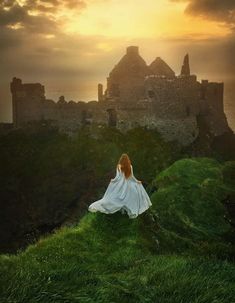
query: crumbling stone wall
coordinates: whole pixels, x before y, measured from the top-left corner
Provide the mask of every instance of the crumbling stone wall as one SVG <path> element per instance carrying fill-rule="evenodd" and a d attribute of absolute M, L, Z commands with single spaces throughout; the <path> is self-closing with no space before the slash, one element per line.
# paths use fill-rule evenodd
<path fill-rule="evenodd" d="M 220 135 L 226 132 L 229 128 L 226 116 L 224 112 L 223 96 L 224 92 L 224 83 L 218 83 L 210 82 L 207 80 L 202 81 L 200 89 L 201 89 L 200 94 L 201 104 L 203 104 L 203 109 L 205 109 L 200 112 L 205 115 L 209 130 L 216 136 Z"/>
<path fill-rule="evenodd" d="M 11 85 L 12 100 L 13 112 L 13 122 L 16 127 L 28 121 L 33 120 L 40 120 L 42 117 L 42 112 L 43 102 L 45 99 L 45 93 L 44 86 L 38 83 L 32 84 L 22 84 L 21 79 L 13 78 Z"/>
<path fill-rule="evenodd" d="M 154 111 L 156 116 L 156 127 L 161 134 L 168 140 L 176 140 L 181 142 L 181 144 L 186 145 L 192 143 L 198 135 L 198 129 L 196 116 L 199 112 L 198 99 L 198 87 L 196 79 L 194 76 L 188 77 L 176 77 L 173 79 L 157 76 L 148 76 L 145 81 L 146 93 L 153 104 Z"/>
<path fill-rule="evenodd" d="M 127 47 L 127 53 L 111 71 L 107 80 L 107 88 L 104 94 L 102 84 L 98 84 L 98 101 L 82 102 L 66 101 L 62 95 L 57 102 L 45 98 L 45 88 L 39 83 L 22 84 L 22 79 L 13 78 L 11 86 L 13 109 L 13 118 L 14 126 L 21 126 L 30 121 L 51 120 L 62 130 L 68 132 L 73 132 L 83 125 L 103 124 L 118 128 L 123 131 L 138 126 L 146 126 L 150 128 L 156 128 L 167 141 L 175 140 L 184 146 L 192 143 L 197 137 L 199 132 L 197 122 L 198 115 L 203 115 L 208 124 L 208 128 L 214 136 L 222 134 L 229 129 L 226 117 L 223 108 L 223 83 L 211 83 L 206 79 L 200 83 L 195 75 L 190 75 L 189 58 L 187 54 L 184 59 L 181 75 L 176 76 L 173 70 L 159 57 L 148 67 L 139 54 L 138 47 Z"/>

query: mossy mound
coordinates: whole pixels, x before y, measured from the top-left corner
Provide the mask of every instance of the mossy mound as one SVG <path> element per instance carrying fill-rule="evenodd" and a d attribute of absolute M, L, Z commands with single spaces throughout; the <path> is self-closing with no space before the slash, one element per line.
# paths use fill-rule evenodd
<path fill-rule="evenodd" d="M 234 248 L 231 243 L 234 239 L 234 234 L 231 226 L 225 218 L 228 216 L 226 209 L 222 203 L 222 201 L 229 192 L 233 190 L 231 179 L 227 180 L 224 176 L 225 167 L 213 159 L 203 158 L 196 158 L 179 160 L 167 169 L 160 173 L 153 183 L 159 188 L 151 197 L 153 203 L 152 212 L 158 214 L 159 222 L 161 227 L 157 236 L 160 251 L 169 251 L 178 252 L 190 250 L 200 253 L 216 255 L 225 257 L 234 255 Z"/>

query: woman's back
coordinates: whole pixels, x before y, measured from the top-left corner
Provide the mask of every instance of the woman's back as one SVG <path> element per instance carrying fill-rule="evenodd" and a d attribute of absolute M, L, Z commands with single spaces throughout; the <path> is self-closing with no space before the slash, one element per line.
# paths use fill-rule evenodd
<path fill-rule="evenodd" d="M 129 176 L 126 176 L 125 171 L 123 170 L 121 165 L 119 164 L 118 163 L 116 170 L 117 170 L 116 172 L 116 176 L 114 179 L 111 179 L 112 183 L 114 181 L 116 181 L 116 178 L 117 176 L 117 181 L 118 179 L 119 181 L 119 177 L 120 175 L 120 180 L 123 179 L 125 181 L 134 181 L 140 183 L 142 182 L 138 180 L 137 180 L 134 175 L 133 172 L 133 168 L 131 164 L 130 167 L 130 172 Z"/>
<path fill-rule="evenodd" d="M 133 172 L 133 167 L 129 162 L 129 169 L 118 162 L 116 169 L 116 174 L 115 178 L 111 180 L 102 199 L 99 200 L 93 203 L 89 206 L 89 211 L 95 212 L 98 211 L 109 214 L 121 210 L 125 210 L 131 219 L 136 217 L 150 207 L 152 204 L 149 197 L 140 181 L 135 178 Z"/>

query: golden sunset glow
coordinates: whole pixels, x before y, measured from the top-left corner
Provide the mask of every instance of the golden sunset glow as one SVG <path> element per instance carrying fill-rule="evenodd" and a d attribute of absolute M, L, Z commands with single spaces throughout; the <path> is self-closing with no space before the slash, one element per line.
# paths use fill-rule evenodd
<path fill-rule="evenodd" d="M 235 23 L 235 5 L 234 1 L 204 0 L 33 0 L 15 0 L 13 1 L 0 1 L 0 54 L 3 64 L 2 68 L 5 72 L 1 80 L 0 91 L 4 93 L 0 100 L 0 108 L 2 103 L 2 116 L 9 120 L 11 116 L 9 84 L 13 76 L 21 77 L 23 81 L 33 82 L 37 81 L 45 85 L 47 96 L 55 100 L 63 93 L 68 99 L 88 101 L 97 99 L 97 83 L 106 84 L 106 79 L 110 71 L 125 53 L 127 45 L 139 45 L 140 54 L 148 65 L 158 56 L 167 62 L 176 74 L 180 73 L 183 58 L 185 54 L 189 52 L 191 71 L 200 79 L 210 79 L 216 81 L 234 81 Z"/>
<path fill-rule="evenodd" d="M 83 10 L 79 16 L 74 12 L 64 10 L 64 14 L 68 19 L 64 26 L 64 30 L 68 33 L 78 33 L 84 35 L 98 35 L 112 37 L 117 37 L 138 38 L 142 37 L 149 38 L 175 37 L 189 35 L 193 38 L 206 38 L 212 36 L 223 36 L 229 33 L 229 29 L 217 23 L 204 19 L 187 16 L 183 13 L 188 3 L 172 3 L 170 6 L 168 0 L 158 0 L 160 1 L 151 0 L 147 1 L 137 0 L 117 1 L 113 0 L 111 1 L 102 1 L 92 2 L 87 9 Z"/>

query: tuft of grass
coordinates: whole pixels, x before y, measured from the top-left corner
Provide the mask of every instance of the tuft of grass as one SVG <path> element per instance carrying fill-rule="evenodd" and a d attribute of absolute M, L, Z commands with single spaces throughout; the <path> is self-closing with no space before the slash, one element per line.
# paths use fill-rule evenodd
<path fill-rule="evenodd" d="M 35 245 L 30 246 L 26 251 L 16 256 L 2 255 L 0 259 L 1 265 L 1 302 L 41 302 L 45 303 L 50 302 L 104 302 L 157 302 L 161 303 L 170 302 L 178 303 L 183 302 L 218 302 L 231 303 L 235 294 L 234 286 L 235 272 L 235 266 L 226 261 L 206 258 L 197 258 L 193 256 L 182 256 L 174 254 L 151 254 L 142 244 L 141 234 L 139 231 L 140 221 L 144 219 L 140 215 L 139 219 L 131 220 L 125 216 L 118 213 L 113 215 L 95 214 L 87 214 L 77 226 L 72 228 L 64 228 L 48 238 L 42 239 Z"/>

